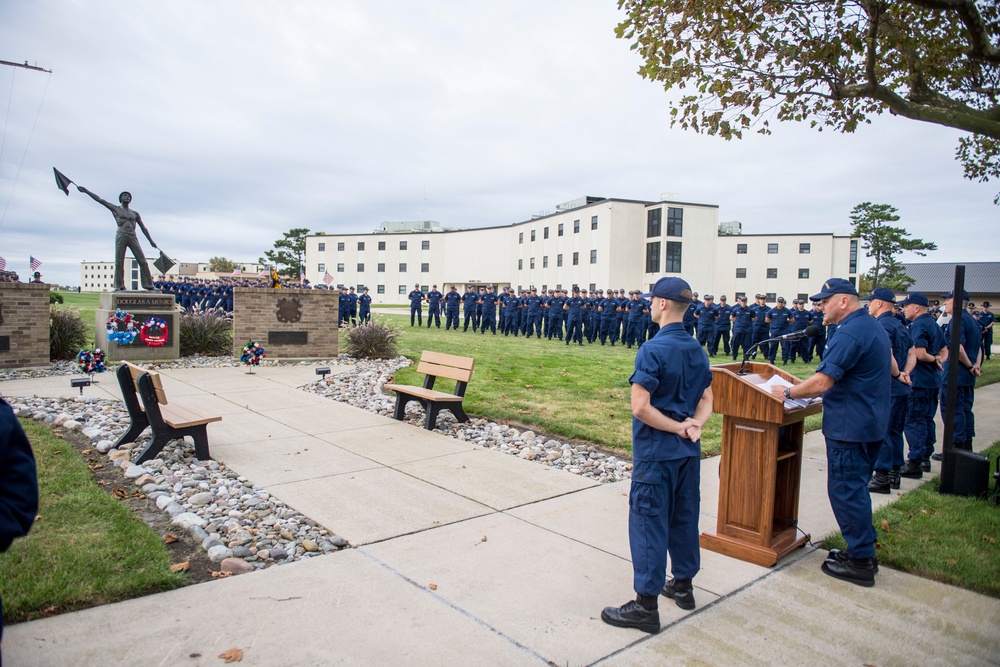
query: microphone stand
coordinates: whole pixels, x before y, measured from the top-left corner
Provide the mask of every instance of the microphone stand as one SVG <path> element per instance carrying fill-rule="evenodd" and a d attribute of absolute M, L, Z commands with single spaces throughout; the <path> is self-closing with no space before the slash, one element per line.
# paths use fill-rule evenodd
<path fill-rule="evenodd" d="M 805 330 L 803 330 L 761 341 L 753 345 L 748 351 L 746 351 L 737 375 L 742 376 L 746 375 L 745 366 L 751 355 L 755 351 L 762 345 L 766 343 L 775 342 L 796 340 L 805 336 Z"/>

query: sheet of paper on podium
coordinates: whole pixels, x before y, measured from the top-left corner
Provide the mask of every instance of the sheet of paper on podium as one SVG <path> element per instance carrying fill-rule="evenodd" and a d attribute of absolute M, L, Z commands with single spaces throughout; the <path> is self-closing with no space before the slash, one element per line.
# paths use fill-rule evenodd
<path fill-rule="evenodd" d="M 794 385 L 778 375 L 774 375 L 767 381 L 763 384 L 759 386 L 770 394 L 773 387 L 778 387 L 782 388 L 795 386 Z M 801 408 L 808 406 L 813 402 L 820 399 L 796 398 L 786 398 L 784 402 L 784 408 L 787 410 Z"/>

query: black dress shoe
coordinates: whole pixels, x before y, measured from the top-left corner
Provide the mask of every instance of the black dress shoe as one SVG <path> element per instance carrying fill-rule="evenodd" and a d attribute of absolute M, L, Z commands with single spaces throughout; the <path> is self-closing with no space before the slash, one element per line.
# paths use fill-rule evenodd
<path fill-rule="evenodd" d="M 910 459 L 899 472 L 900 476 L 905 478 L 918 479 L 922 478 L 923 473 L 920 460 Z"/>
<path fill-rule="evenodd" d="M 920 465 L 922 472 L 931 472 L 931 465 L 930 458 L 926 458 L 921 461 Z"/>
<path fill-rule="evenodd" d="M 890 494 L 891 492 L 889 477 L 888 472 L 875 471 L 872 479 L 868 485 L 869 493 Z"/>
<path fill-rule="evenodd" d="M 850 559 L 845 552 L 835 548 L 831 549 L 826 560 L 838 560 L 842 561 Z M 878 555 L 872 558 L 873 568 L 874 573 L 878 574 L 879 570 Z"/>
<path fill-rule="evenodd" d="M 901 482 L 900 479 L 900 473 L 899 469 L 894 469 L 889 471 L 888 476 L 891 489 L 900 489 Z"/>
<path fill-rule="evenodd" d="M 941 452 L 936 452 L 932 454 L 930 458 L 935 461 L 941 461 L 943 460 L 943 456 Z"/>
<path fill-rule="evenodd" d="M 662 595 L 673 599 L 678 607 L 685 610 L 692 610 L 696 607 L 693 591 L 692 579 L 680 579 L 672 578 L 666 582 L 661 592 Z"/>
<path fill-rule="evenodd" d="M 829 576 L 865 587 L 874 587 L 874 567 L 872 558 L 856 559 L 844 556 L 825 560 L 821 567 L 822 571 Z"/>
<path fill-rule="evenodd" d="M 660 623 L 658 609 L 647 610 L 634 599 L 619 607 L 606 607 L 601 614 L 601 619 L 606 623 L 617 627 L 634 628 L 650 633 L 658 633 L 660 629 Z"/>

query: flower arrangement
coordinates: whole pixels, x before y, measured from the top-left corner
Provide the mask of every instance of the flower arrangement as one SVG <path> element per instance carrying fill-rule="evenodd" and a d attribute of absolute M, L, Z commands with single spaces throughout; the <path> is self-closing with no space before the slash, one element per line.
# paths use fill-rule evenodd
<path fill-rule="evenodd" d="M 119 345 L 126 345 L 131 344 L 135 340 L 137 333 L 134 319 L 131 314 L 119 309 L 109 316 L 106 327 L 108 340 L 116 343 Z"/>
<path fill-rule="evenodd" d="M 249 366 L 255 366 L 259 365 L 261 360 L 265 357 L 265 350 L 260 344 L 255 341 L 248 341 L 246 345 L 243 347 L 240 361 Z"/>
<path fill-rule="evenodd" d="M 162 318 L 154 316 L 145 321 L 140 328 L 139 333 L 140 340 L 146 345 L 150 347 L 158 347 L 162 346 L 166 343 L 168 336 L 168 327 L 166 322 Z"/>
<path fill-rule="evenodd" d="M 84 349 L 79 352 L 76 358 L 77 363 L 81 371 L 88 375 L 104 372 L 106 369 L 104 362 L 105 358 L 105 354 L 100 348 L 94 349 Z"/>

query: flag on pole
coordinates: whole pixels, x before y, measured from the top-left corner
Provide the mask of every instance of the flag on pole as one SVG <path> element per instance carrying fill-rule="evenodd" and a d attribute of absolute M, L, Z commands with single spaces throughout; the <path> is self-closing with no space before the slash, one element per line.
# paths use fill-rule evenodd
<path fill-rule="evenodd" d="M 300 269 L 300 284 L 305 282 L 305 276 L 304 269 Z"/>
<path fill-rule="evenodd" d="M 0 258 L 0 271 L 5 271 L 6 269 L 6 262 L 5 258 L 1 257 Z"/>
<path fill-rule="evenodd" d="M 53 167 L 54 174 L 57 185 L 57 187 L 61 190 L 68 196 L 69 192 L 68 187 L 72 182 L 70 179 Z"/>
<path fill-rule="evenodd" d="M 233 270 L 232 275 L 241 275 L 242 273 L 241 268 L 242 267 L 238 266 Z"/>
<path fill-rule="evenodd" d="M 30 270 L 35 271 L 39 269 L 42 264 L 42 262 L 32 256 L 29 256 L 30 260 L 29 265 L 30 263 Z"/>
<path fill-rule="evenodd" d="M 328 270 L 326 270 L 325 273 L 323 280 L 326 285 L 329 286 L 334 280 L 333 276 L 330 274 Z"/>

